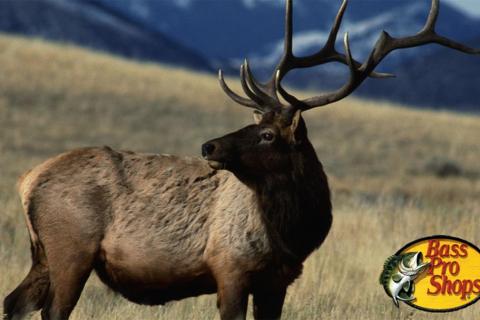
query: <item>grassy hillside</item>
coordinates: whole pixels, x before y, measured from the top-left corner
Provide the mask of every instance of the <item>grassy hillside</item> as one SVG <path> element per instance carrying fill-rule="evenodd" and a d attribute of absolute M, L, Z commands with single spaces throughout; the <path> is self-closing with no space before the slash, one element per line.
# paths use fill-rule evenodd
<path fill-rule="evenodd" d="M 334 226 L 323 247 L 307 260 L 304 275 L 290 288 L 285 307 L 284 319 L 473 319 L 480 311 L 480 303 L 455 314 L 427 314 L 403 305 L 397 310 L 377 282 L 384 260 L 404 244 L 418 237 L 434 234 L 451 234 L 480 245 L 480 142 L 480 117 L 410 110 L 401 107 L 351 99 L 306 114 L 311 138 L 330 178 L 334 200 Z M 0 42 L 0 259 L 0 295 L 1 299 L 23 279 L 29 267 L 29 245 L 19 201 L 14 188 L 17 177 L 24 171 L 47 158 L 67 149 L 89 145 L 107 145 L 118 148 L 152 152 L 197 155 L 202 142 L 234 130 L 250 122 L 251 112 L 227 100 L 213 77 L 154 65 L 132 63 L 68 46 L 62 46 L 2 36 Z M 212 319 L 215 314 L 215 296 L 207 296 L 169 304 L 163 307 L 136 306 L 108 291 L 92 276 L 73 315 L 72 319 L 193 319 Z"/>

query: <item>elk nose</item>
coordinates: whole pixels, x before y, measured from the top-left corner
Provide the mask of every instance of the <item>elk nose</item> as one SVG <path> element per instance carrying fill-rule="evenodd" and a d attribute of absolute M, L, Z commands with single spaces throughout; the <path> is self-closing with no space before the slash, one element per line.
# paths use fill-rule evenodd
<path fill-rule="evenodd" d="M 202 145 L 202 155 L 203 157 L 207 157 L 207 156 L 212 154 L 215 149 L 215 145 L 211 143 L 206 143 Z"/>

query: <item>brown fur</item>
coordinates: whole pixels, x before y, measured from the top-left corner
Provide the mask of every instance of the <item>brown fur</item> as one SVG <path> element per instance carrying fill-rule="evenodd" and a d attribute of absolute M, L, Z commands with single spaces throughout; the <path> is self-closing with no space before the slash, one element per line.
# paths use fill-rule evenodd
<path fill-rule="evenodd" d="M 256 318 L 279 317 L 286 289 L 301 273 L 302 262 L 325 238 L 331 223 L 329 193 L 325 175 L 307 138 L 303 120 L 293 128 L 279 123 L 275 115 L 267 115 L 261 123 L 216 140 L 217 152 L 235 147 L 232 141 L 243 141 L 245 149 L 237 161 L 246 167 L 242 169 L 229 161 L 227 170 L 213 170 L 206 161 L 196 158 L 181 158 L 174 156 L 115 151 L 107 147 L 73 150 L 49 160 L 30 171 L 20 179 L 19 187 L 32 245 L 32 269 L 23 282 L 5 300 L 6 319 L 12 319 L 42 308 L 43 319 L 67 319 L 78 299 L 89 273 L 94 269 L 107 285 L 135 303 L 154 305 L 197 295 L 218 292 L 218 303 L 222 319 L 244 318 L 249 294 L 254 294 L 254 311 Z M 248 145 L 247 138 L 257 139 L 258 132 L 267 129 L 278 134 L 276 145 Z M 266 151 L 264 163 L 253 155 Z M 264 172 L 259 175 L 254 168 Z"/>

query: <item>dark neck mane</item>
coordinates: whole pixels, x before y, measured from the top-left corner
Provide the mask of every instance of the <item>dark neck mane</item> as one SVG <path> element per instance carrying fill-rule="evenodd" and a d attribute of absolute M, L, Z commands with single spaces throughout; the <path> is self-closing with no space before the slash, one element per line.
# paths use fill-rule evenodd
<path fill-rule="evenodd" d="M 331 226 L 331 210 L 330 193 L 327 178 L 310 142 L 306 141 L 292 155 L 293 171 L 285 173 L 271 174 L 255 184 L 255 189 L 264 221 L 274 250 L 275 257 L 283 261 L 287 259 L 293 263 L 301 262 L 315 249 L 323 242 Z"/>

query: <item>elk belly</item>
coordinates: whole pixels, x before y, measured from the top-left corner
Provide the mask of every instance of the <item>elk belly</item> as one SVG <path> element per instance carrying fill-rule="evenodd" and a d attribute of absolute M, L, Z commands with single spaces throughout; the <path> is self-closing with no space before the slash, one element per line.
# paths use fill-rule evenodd
<path fill-rule="evenodd" d="M 153 244 L 149 247 L 130 241 L 120 240 L 112 241 L 112 237 L 106 237 L 102 243 L 96 270 L 101 280 L 114 290 L 120 293 L 128 299 L 136 303 L 152 305 L 163 304 L 168 301 L 215 292 L 216 288 L 215 282 L 208 269 L 201 259 L 193 259 L 197 254 L 189 253 L 185 255 L 173 256 L 171 252 Z"/>

